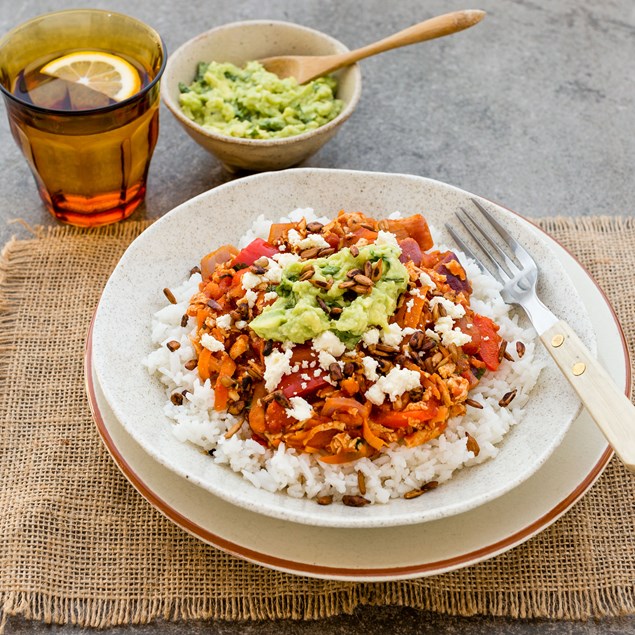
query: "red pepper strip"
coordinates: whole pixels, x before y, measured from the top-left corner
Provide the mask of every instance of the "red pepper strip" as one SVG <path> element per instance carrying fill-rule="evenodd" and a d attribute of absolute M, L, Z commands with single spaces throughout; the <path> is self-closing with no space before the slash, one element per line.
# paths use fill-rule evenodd
<path fill-rule="evenodd" d="M 260 238 L 255 238 L 250 244 L 237 254 L 233 261 L 233 265 L 240 264 L 248 266 L 252 265 L 256 260 L 263 256 L 271 257 L 274 253 L 279 253 L 278 249 L 267 242 Z"/>

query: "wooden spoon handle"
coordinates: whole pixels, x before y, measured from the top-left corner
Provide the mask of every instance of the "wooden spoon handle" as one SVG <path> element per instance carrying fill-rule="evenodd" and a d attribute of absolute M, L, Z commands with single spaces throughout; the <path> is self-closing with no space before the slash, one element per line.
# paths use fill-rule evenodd
<path fill-rule="evenodd" d="M 602 367 L 591 355 L 571 328 L 564 321 L 559 321 L 540 336 L 545 346 L 582 401 L 587 410 L 628 470 L 635 473 L 635 408 L 628 398 L 616 386 Z"/>
<path fill-rule="evenodd" d="M 400 47 L 448 35 L 466 29 L 480 22 L 485 15 L 485 11 L 477 10 L 464 10 L 444 14 L 424 21 L 378 41 L 344 54 L 340 57 L 340 61 L 336 67 L 329 69 L 328 73 L 343 67 L 349 65 L 373 55 Z"/>

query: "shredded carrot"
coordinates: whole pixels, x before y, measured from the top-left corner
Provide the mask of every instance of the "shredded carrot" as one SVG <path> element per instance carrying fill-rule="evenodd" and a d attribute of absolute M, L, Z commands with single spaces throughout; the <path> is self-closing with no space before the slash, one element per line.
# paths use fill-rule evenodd
<path fill-rule="evenodd" d="M 219 374 L 214 387 L 215 399 L 214 406 L 215 410 L 220 411 L 225 410 L 227 406 L 228 396 L 229 391 L 227 387 L 223 385 L 222 381 L 223 377 L 229 377 L 231 378 L 236 368 L 236 364 L 227 353 L 224 353 L 221 363 Z"/>
<path fill-rule="evenodd" d="M 415 328 L 419 325 L 424 307 L 427 301 L 425 297 L 421 296 L 414 296 L 405 304 L 407 305 L 411 302 L 413 303 L 410 309 L 406 311 L 404 322 L 405 327 Z"/>
<path fill-rule="evenodd" d="M 204 381 L 210 379 L 210 375 L 209 362 L 211 358 L 211 353 L 207 348 L 202 348 L 198 358 L 198 373 L 201 380 Z"/>
<path fill-rule="evenodd" d="M 364 417 L 363 424 L 363 437 L 367 443 L 375 449 L 380 450 L 385 444 L 385 442 L 374 434 L 371 430 L 367 419 Z"/>

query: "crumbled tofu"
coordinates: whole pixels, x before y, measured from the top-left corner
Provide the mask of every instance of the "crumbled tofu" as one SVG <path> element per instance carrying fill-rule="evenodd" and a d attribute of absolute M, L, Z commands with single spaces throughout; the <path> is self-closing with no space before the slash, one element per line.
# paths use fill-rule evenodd
<path fill-rule="evenodd" d="M 303 421 L 310 418 L 313 414 L 313 408 L 306 400 L 301 397 L 292 397 L 288 400 L 292 403 L 292 408 L 286 408 L 286 414 L 290 417 L 294 418 L 299 421 Z"/>
<path fill-rule="evenodd" d="M 284 268 L 300 260 L 300 256 L 290 253 L 283 253 L 279 254 L 273 254 L 273 260 L 277 262 L 280 267 Z"/>
<path fill-rule="evenodd" d="M 384 402 L 386 395 L 393 403 L 400 396 L 406 392 L 420 386 L 420 376 L 419 372 L 407 369 L 404 369 L 397 365 L 385 377 L 380 377 L 373 386 L 366 391 L 365 395 L 370 401 L 376 405 L 380 405 Z"/>
<path fill-rule="evenodd" d="M 221 342 L 211 335 L 207 333 L 203 333 L 200 338 L 200 342 L 203 347 L 213 352 L 224 350 L 224 346 L 222 342 Z"/>
<path fill-rule="evenodd" d="M 272 291 L 264 294 L 263 299 L 268 302 L 269 301 L 273 300 L 274 301 L 278 298 L 278 294 L 276 292 Z"/>
<path fill-rule="evenodd" d="M 265 357 L 265 371 L 264 375 L 265 383 L 265 390 L 270 391 L 275 390 L 284 375 L 289 374 L 291 370 L 290 362 L 292 351 L 288 350 L 283 352 L 279 350 L 273 350 L 269 355 Z"/>
<path fill-rule="evenodd" d="M 321 333 L 313 342 L 313 349 L 319 352 L 324 351 L 336 357 L 340 356 L 345 352 L 346 348 L 345 344 L 331 331 L 328 330 Z"/>

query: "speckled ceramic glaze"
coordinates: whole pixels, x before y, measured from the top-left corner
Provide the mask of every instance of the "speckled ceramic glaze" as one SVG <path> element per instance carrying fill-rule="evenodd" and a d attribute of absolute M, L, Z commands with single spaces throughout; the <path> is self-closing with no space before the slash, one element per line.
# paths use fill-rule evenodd
<path fill-rule="evenodd" d="M 314 130 L 289 138 L 260 140 L 232 138 L 204 128 L 185 117 L 178 103 L 179 83 L 191 84 L 199 62 L 229 62 L 240 66 L 249 61 L 279 55 L 325 55 L 348 51 L 346 46 L 327 35 L 313 29 L 290 23 L 275 21 L 246 21 L 224 25 L 199 35 L 184 44 L 170 55 L 164 74 L 161 87 L 162 100 L 190 136 L 203 147 L 214 154 L 230 170 L 264 171 L 290 167 L 309 157 L 333 137 L 339 128 L 351 115 L 361 95 L 361 75 L 357 64 L 334 74 L 338 82 L 337 97 L 345 102 L 342 112 L 330 122 Z"/>
<path fill-rule="evenodd" d="M 321 507 L 310 501 L 258 490 L 240 476 L 215 463 L 193 446 L 176 441 L 169 420 L 161 413 L 165 396 L 159 381 L 150 377 L 141 362 L 152 348 L 150 336 L 152 314 L 166 303 L 162 288 L 177 286 L 200 257 L 222 243 L 235 243 L 259 213 L 274 219 L 297 207 L 312 207 L 320 213 L 335 214 L 339 209 L 358 210 L 380 217 L 397 210 L 406 214 L 422 212 L 437 229 L 452 221 L 459 205 L 468 206 L 470 194 L 449 185 L 416 176 L 334 170 L 298 169 L 250 176 L 206 192 L 173 210 L 143 233 L 127 250 L 104 290 L 94 326 L 94 368 L 110 407 L 132 437 L 150 454 L 180 477 L 187 478 L 229 502 L 278 518 L 315 525 L 347 527 L 393 526 L 434 520 L 469 510 L 509 491 L 532 475 L 557 447 L 580 408 L 579 401 L 550 359 L 532 394 L 524 421 L 507 434 L 498 457 L 481 465 L 461 470 L 451 481 L 417 499 L 352 509 L 341 505 Z M 539 292 L 545 304 L 575 327 L 585 344 L 595 351 L 595 340 L 589 317 L 568 275 L 546 242 L 512 213 L 491 203 L 486 203 L 515 237 L 523 242 L 541 266 Z M 450 237 L 444 233 L 441 240 L 452 245 Z M 548 356 L 540 346 L 538 355 Z"/>

